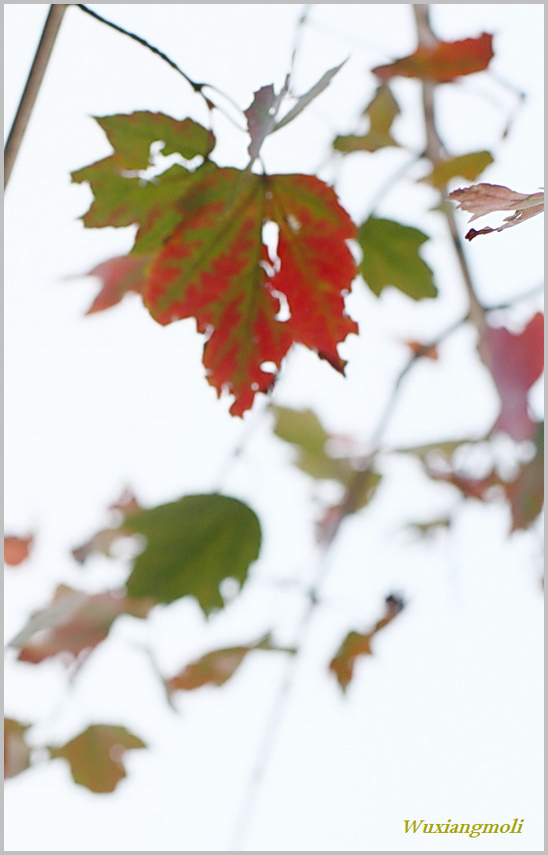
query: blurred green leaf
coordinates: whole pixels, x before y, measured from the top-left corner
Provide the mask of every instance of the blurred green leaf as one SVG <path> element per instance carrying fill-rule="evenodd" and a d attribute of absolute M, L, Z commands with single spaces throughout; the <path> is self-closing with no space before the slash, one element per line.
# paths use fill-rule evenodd
<path fill-rule="evenodd" d="M 512 518 L 512 531 L 528 528 L 535 520 L 541 512 L 544 502 L 544 421 L 538 427 L 535 439 L 535 456 L 523 466 L 516 480 L 506 485 L 505 490 L 510 502 Z"/>
<path fill-rule="evenodd" d="M 461 177 L 471 181 L 475 180 L 494 160 L 489 151 L 483 150 L 482 151 L 474 152 L 452 158 L 436 165 L 429 174 L 420 180 L 431 184 L 439 189 L 443 189 L 450 180 L 457 177 Z"/>
<path fill-rule="evenodd" d="M 329 455 L 325 448 L 327 441 L 332 438 L 326 431 L 316 415 L 310 410 L 299 411 L 281 407 L 273 407 L 272 410 L 276 417 L 274 432 L 278 437 L 291 444 L 297 446 L 298 454 L 295 465 L 307 474 L 314 478 L 319 479 L 335 480 L 345 484 L 351 474 L 354 470 L 347 458 L 336 458 Z"/>
<path fill-rule="evenodd" d="M 69 763 L 73 780 L 77 783 L 96 793 L 106 793 L 114 791 L 118 783 L 127 774 L 122 761 L 125 751 L 131 749 L 145 748 L 146 744 L 123 727 L 107 725 L 93 725 L 72 740 L 59 748 L 48 746 L 51 757 L 66 759 Z"/>
<path fill-rule="evenodd" d="M 419 254 L 419 247 L 428 240 L 427 235 L 415 228 L 389 220 L 371 217 L 358 229 L 358 242 L 363 252 L 363 258 L 359 267 L 361 274 L 369 287 L 378 297 L 384 288 L 391 286 L 395 287 L 411 298 L 417 300 L 437 296 L 437 289 L 434 284 L 432 271 Z"/>
<path fill-rule="evenodd" d="M 369 120 L 369 131 L 363 135 L 354 135 L 338 136 L 334 141 L 333 146 L 336 150 L 346 154 L 357 151 L 364 151 L 373 152 L 381 148 L 389 146 L 399 146 L 392 136 L 390 132 L 393 121 L 401 111 L 388 85 L 382 83 L 377 89 L 371 103 L 364 109 L 364 114 Z"/>
<path fill-rule="evenodd" d="M 144 550 L 134 561 L 134 567 L 127 583 L 127 593 L 134 597 L 150 597 L 160 602 L 170 602 L 185 596 L 194 596 L 206 615 L 224 604 L 218 587 L 225 578 L 233 578 L 241 584 L 245 581 L 250 564 L 258 557 L 261 541 L 261 531 L 258 518 L 250 508 L 239 500 L 217 494 L 186 496 L 177 501 L 137 513 L 124 521 L 124 527 L 144 536 L 147 542 Z"/>

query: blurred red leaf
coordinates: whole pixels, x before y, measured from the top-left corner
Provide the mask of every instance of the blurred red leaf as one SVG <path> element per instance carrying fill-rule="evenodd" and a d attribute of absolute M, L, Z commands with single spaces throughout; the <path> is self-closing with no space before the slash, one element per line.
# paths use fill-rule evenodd
<path fill-rule="evenodd" d="M 7 778 L 13 777 L 19 774 L 29 767 L 30 763 L 30 748 L 25 739 L 25 733 L 31 726 L 9 718 L 4 718 L 4 777 Z"/>
<path fill-rule="evenodd" d="M 452 469 L 448 471 L 439 469 L 426 463 L 424 466 L 426 472 L 431 479 L 445 482 L 458 488 L 463 495 L 469 498 L 474 498 L 484 502 L 486 495 L 493 487 L 502 487 L 504 483 L 493 467 L 489 474 L 483 477 L 477 478 L 460 473 Z"/>
<path fill-rule="evenodd" d="M 378 620 L 373 629 L 369 632 L 364 634 L 352 631 L 347 635 L 329 666 L 329 670 L 334 673 L 341 688 L 344 692 L 353 678 L 356 661 L 360 656 L 372 655 L 371 642 L 374 635 L 390 623 L 403 609 L 405 605 L 401 598 L 390 594 L 385 601 L 385 612 L 382 618 Z"/>
<path fill-rule="evenodd" d="M 85 731 L 61 747 L 47 746 L 52 758 L 62 758 L 68 761 L 74 782 L 96 793 L 105 793 L 114 791 L 119 781 L 127 775 L 123 762 L 123 756 L 127 750 L 145 748 L 146 744 L 123 727 L 110 725 L 92 725 Z"/>
<path fill-rule="evenodd" d="M 33 614 L 26 625 L 10 643 L 11 647 L 19 648 L 18 660 L 36 664 L 49 657 L 62 653 L 68 654 L 72 658 L 76 657 L 85 650 L 91 650 L 104 640 L 116 618 L 122 614 L 127 614 L 144 619 L 153 604 L 152 600 L 138 600 L 119 595 L 115 590 L 95 595 L 90 595 L 61 584 L 57 589 L 51 602 L 47 607 Z"/>
<path fill-rule="evenodd" d="M 495 429 L 508 433 L 514 440 L 519 441 L 531 438 L 536 430 L 536 424 L 529 416 L 527 404 L 527 393 L 535 381 L 541 376 L 544 365 L 544 317 L 542 313 L 537 313 L 520 334 L 515 334 L 503 327 L 499 328 L 487 327 L 484 333 L 479 347 L 482 358 L 492 375 L 502 402 L 501 412 L 495 425 Z"/>
<path fill-rule="evenodd" d="M 123 537 L 131 536 L 133 532 L 123 529 L 123 521 L 132 515 L 142 510 L 136 498 L 130 490 L 126 489 L 118 500 L 110 506 L 109 510 L 116 513 L 121 518 L 116 526 L 102 529 L 92 536 L 89 541 L 72 550 L 72 555 L 79 563 L 84 564 L 89 555 L 96 553 L 108 556 L 112 555 L 111 549 L 112 545 Z"/>
<path fill-rule="evenodd" d="M 33 543 L 33 536 L 26 537 L 10 536 L 4 536 L 4 563 L 10 566 L 16 566 L 22 563 L 28 556 Z"/>
<path fill-rule="evenodd" d="M 295 649 L 277 647 L 271 643 L 270 636 L 266 637 L 255 643 L 212 651 L 184 667 L 178 674 L 166 681 L 166 687 L 170 693 L 179 690 L 189 691 L 209 684 L 217 686 L 223 685 L 236 671 L 250 652 L 260 650 L 281 651 L 289 653 L 295 653 Z"/>
<path fill-rule="evenodd" d="M 371 69 L 381 80 L 385 81 L 397 76 L 426 79 L 440 83 L 453 81 L 457 77 L 485 70 L 494 55 L 492 45 L 492 35 L 484 33 L 480 36 L 453 42 L 438 41 L 431 47 L 419 46 L 413 54 L 389 64 Z"/>
<path fill-rule="evenodd" d="M 415 357 L 428 358 L 435 361 L 439 360 L 439 353 L 436 345 L 426 345 L 417 341 L 410 340 L 412 341 L 405 341 L 404 343 L 412 352 Z"/>

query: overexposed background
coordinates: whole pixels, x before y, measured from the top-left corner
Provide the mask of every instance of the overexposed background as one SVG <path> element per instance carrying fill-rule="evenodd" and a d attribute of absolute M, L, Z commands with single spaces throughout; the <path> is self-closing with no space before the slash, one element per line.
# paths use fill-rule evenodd
<path fill-rule="evenodd" d="M 160 328 L 135 298 L 90 319 L 82 317 L 98 287 L 92 279 L 68 279 L 131 247 L 133 230 L 85 230 L 77 219 L 90 205 L 87 185 L 71 185 L 69 172 L 109 154 L 108 142 L 91 117 L 146 109 L 208 121 L 202 102 L 160 58 L 75 9 L 68 9 L 7 193 L 5 242 L 6 376 L 6 525 L 9 533 L 37 533 L 31 561 L 6 575 L 6 640 L 62 581 L 92 591 L 122 583 L 127 567 L 99 557 L 81 570 L 68 554 L 105 522 L 105 510 L 129 484 L 146 507 L 219 488 L 248 502 L 262 519 L 263 551 L 244 593 L 231 608 L 206 624 L 197 606 L 186 600 L 156 610 L 146 623 L 122 617 L 68 689 L 63 667 L 53 660 L 34 666 L 7 661 L 6 715 L 38 723 L 31 733 L 36 743 L 63 743 L 94 722 L 124 724 L 147 742 L 150 749 L 126 754 L 129 774 L 113 795 L 95 795 L 72 783 L 67 765 L 59 760 L 34 767 L 6 785 L 6 851 L 221 851 L 227 848 L 283 668 L 283 654 L 254 654 L 226 686 L 177 697 L 180 716 L 168 709 L 141 644 L 150 646 L 166 676 L 209 649 L 253 640 L 272 627 L 280 644 L 290 644 L 305 600 L 301 592 L 316 570 L 314 527 L 319 500 L 337 498 L 331 485 L 318 486 L 291 465 L 292 449 L 271 436 L 272 419 L 259 403 L 241 422 L 205 381 L 193 320 Z M 400 533 L 406 522 L 431 518 L 457 504 L 452 488 L 428 484 L 411 460 L 386 460 L 384 484 L 372 506 L 346 521 L 332 550 L 330 575 L 312 625 L 248 834 L 249 851 L 501 850 L 500 836 L 444 836 L 404 835 L 404 818 L 438 822 L 524 822 L 522 834 L 504 837 L 505 851 L 541 851 L 541 655 L 540 548 L 536 532 L 509 534 L 509 512 L 498 505 L 461 505 L 451 531 L 423 545 Z M 348 312 L 360 322 L 360 337 L 350 336 L 340 353 L 349 361 L 347 380 L 300 347 L 289 358 L 273 398 L 279 405 L 314 408 L 328 429 L 367 443 L 407 354 L 402 340 L 435 336 L 467 309 L 464 293 L 440 215 L 424 212 L 436 202 L 433 192 L 412 182 L 422 174 L 419 167 L 383 200 L 378 213 L 421 228 L 434 238 L 423 251 L 437 276 L 440 299 L 417 305 L 394 291 L 376 300 L 358 280 L 348 301 Z M 504 143 L 499 138 L 516 98 L 485 73 L 440 91 L 440 129 L 454 154 L 488 148 L 496 159 L 481 179 L 531 193 L 542 184 L 542 4 L 440 4 L 433 6 L 433 26 L 446 40 L 495 33 L 493 72 L 528 94 Z M 269 171 L 316 172 L 336 134 L 351 132 L 376 86 L 369 69 L 415 49 L 411 8 L 404 4 L 316 4 L 302 38 L 295 86 L 303 93 L 329 68 L 351 57 L 329 88 L 300 118 L 266 142 L 263 154 Z M 246 109 L 260 85 L 281 85 L 288 68 L 300 4 L 98 4 L 92 8 L 163 49 L 193 78 L 217 84 Z M 387 447 L 484 434 L 496 416 L 499 399 L 473 351 L 474 332 L 463 328 L 443 345 L 439 364 L 424 360 L 410 377 L 385 440 Z M 541 282 L 542 223 L 538 217 L 523 226 L 473 242 L 468 253 L 484 303 L 502 303 Z M 361 223 L 378 189 L 409 155 L 396 149 L 329 161 L 320 175 L 336 184 L 344 206 Z M 5 9 L 6 123 L 10 126 L 48 9 L 46 4 L 6 4 Z M 383 598 L 394 590 L 408 601 L 407 609 L 375 640 L 375 655 L 362 662 L 344 699 L 326 666 L 348 628 L 367 629 L 382 613 Z M 416 151 L 422 144 L 417 83 L 404 80 L 394 86 L 403 110 L 394 132 Z M 217 162 L 245 166 L 247 139 L 216 113 Z M 527 320 L 540 303 L 531 299 L 504 318 Z M 226 462 L 243 436 L 246 449 L 221 478 Z M 539 413 L 540 388 L 531 400 Z"/>

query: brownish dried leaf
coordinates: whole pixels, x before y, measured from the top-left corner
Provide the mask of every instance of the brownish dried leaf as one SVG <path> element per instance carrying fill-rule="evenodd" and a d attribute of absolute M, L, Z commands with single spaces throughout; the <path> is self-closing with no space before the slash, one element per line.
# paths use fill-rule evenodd
<path fill-rule="evenodd" d="M 391 594 L 385 599 L 385 613 L 377 622 L 371 631 L 367 633 L 352 631 L 347 635 L 329 666 L 329 670 L 334 673 L 341 688 L 344 692 L 351 681 L 353 677 L 356 660 L 361 656 L 372 655 L 371 641 L 374 635 L 382 629 L 396 617 L 403 609 L 405 605 L 404 601 L 399 597 Z"/>
<path fill-rule="evenodd" d="M 532 217 L 544 212 L 544 192 L 538 192 L 531 194 L 524 194 L 518 193 L 504 186 L 481 183 L 465 188 L 458 189 L 449 194 L 449 198 L 456 202 L 461 209 L 472 214 L 469 220 L 471 222 L 484 215 L 498 211 L 505 211 L 514 210 L 513 214 L 505 218 L 504 224 L 498 227 L 485 227 L 480 230 L 470 229 L 465 238 L 471 240 L 478 235 L 493 232 L 498 232 L 519 224 Z"/>

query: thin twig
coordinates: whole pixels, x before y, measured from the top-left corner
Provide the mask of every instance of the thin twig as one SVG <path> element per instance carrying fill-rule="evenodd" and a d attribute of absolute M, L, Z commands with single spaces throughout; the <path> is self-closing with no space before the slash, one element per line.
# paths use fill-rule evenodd
<path fill-rule="evenodd" d="M 414 154 L 395 170 L 386 180 L 381 186 L 373 198 L 369 205 L 370 212 L 370 216 L 374 216 L 375 211 L 391 190 L 393 186 L 399 182 L 415 164 L 419 162 L 425 156 L 422 154 Z"/>
<path fill-rule="evenodd" d="M 43 79 L 64 14 L 69 4 L 51 4 L 43 30 L 18 108 L 7 140 L 4 152 L 4 189 L 7 185 L 14 165 Z"/>
<path fill-rule="evenodd" d="M 107 19 L 84 4 L 74 4 L 87 14 L 91 16 L 120 33 L 127 36 L 145 47 L 165 61 L 171 67 L 181 75 L 194 90 L 195 92 L 200 93 L 205 84 L 196 82 L 191 78 L 172 60 L 162 51 L 151 44 L 143 38 Z"/>
<path fill-rule="evenodd" d="M 303 37 L 304 28 L 308 21 L 313 4 L 304 4 L 296 26 L 294 42 L 291 56 L 289 78 L 290 76 L 290 86 L 294 77 L 297 59 L 300 51 Z"/>
<path fill-rule="evenodd" d="M 203 91 L 206 88 L 215 92 L 223 98 L 235 109 L 242 115 L 242 111 L 238 104 L 226 93 L 215 86 L 204 82 L 196 82 L 185 72 L 168 56 L 162 51 L 138 35 L 116 24 L 93 10 L 84 4 L 74 4 L 83 11 L 107 26 L 124 35 L 130 38 L 146 48 L 166 62 L 170 67 L 180 74 L 196 93 L 200 95 L 204 100 L 209 110 L 212 106 L 218 110 L 241 131 L 245 130 L 242 126 L 237 123 L 230 114 L 217 104 L 213 103 L 210 98 L 207 97 Z"/>
<path fill-rule="evenodd" d="M 510 299 L 498 304 L 485 306 L 485 311 L 488 312 L 509 309 L 516 305 L 518 303 L 525 301 L 542 293 L 544 293 L 544 283 L 539 283 L 521 294 L 519 294 Z"/>

